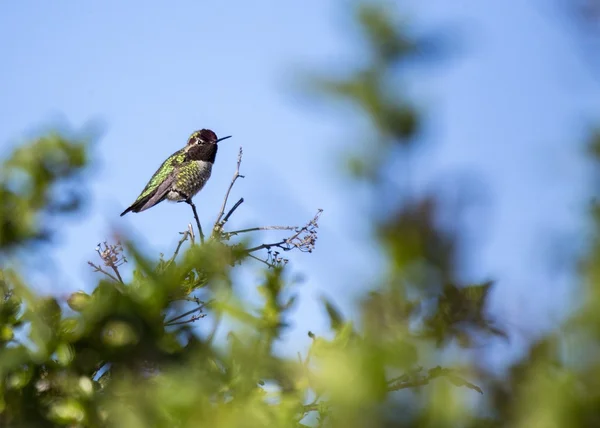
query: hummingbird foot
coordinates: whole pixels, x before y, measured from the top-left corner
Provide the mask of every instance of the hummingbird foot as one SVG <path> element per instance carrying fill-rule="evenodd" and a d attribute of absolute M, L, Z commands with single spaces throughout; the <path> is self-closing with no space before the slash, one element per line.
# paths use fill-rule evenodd
<path fill-rule="evenodd" d="M 195 204 L 192 202 L 191 198 L 186 198 L 188 199 L 183 200 L 192 207 L 193 213 L 197 224 L 198 230 L 200 237 L 201 244 L 204 244 L 204 236 L 200 222 L 197 212 Z"/>

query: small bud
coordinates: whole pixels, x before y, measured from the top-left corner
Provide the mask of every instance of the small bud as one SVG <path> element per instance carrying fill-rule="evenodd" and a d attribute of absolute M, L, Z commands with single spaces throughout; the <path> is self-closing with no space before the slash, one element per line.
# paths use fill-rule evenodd
<path fill-rule="evenodd" d="M 72 294 L 69 298 L 67 302 L 70 308 L 75 311 L 79 312 L 85 309 L 89 302 L 91 298 L 88 294 L 82 291 L 79 291 Z"/>
<path fill-rule="evenodd" d="M 85 376 L 83 376 L 79 378 L 78 386 L 82 393 L 86 396 L 91 396 L 93 392 L 93 384 L 90 378 Z"/>
<path fill-rule="evenodd" d="M 8 326 L 9 325 L 5 325 L 1 327 L 0 328 L 0 341 L 5 342 L 7 342 L 13 339 L 14 335 L 14 331 L 13 331 L 12 327 Z"/>

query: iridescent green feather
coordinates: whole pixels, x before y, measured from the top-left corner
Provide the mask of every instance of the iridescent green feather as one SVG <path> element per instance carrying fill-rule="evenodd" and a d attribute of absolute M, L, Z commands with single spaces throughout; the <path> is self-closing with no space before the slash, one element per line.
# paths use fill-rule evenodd
<path fill-rule="evenodd" d="M 149 181 L 144 189 L 134 203 L 138 202 L 143 199 L 156 190 L 165 179 L 178 168 L 179 168 L 185 159 L 185 153 L 183 149 L 176 152 L 166 159 L 163 163 L 157 170 Z"/>

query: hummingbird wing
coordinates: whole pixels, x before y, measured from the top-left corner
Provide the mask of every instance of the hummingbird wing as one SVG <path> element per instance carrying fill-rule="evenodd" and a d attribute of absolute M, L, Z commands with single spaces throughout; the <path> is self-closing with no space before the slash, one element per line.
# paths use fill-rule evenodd
<path fill-rule="evenodd" d="M 152 177 L 136 200 L 131 206 L 121 213 L 122 216 L 129 212 L 141 212 L 163 201 L 166 197 L 175 179 L 177 171 L 185 159 L 185 151 L 179 150 L 165 160 Z"/>

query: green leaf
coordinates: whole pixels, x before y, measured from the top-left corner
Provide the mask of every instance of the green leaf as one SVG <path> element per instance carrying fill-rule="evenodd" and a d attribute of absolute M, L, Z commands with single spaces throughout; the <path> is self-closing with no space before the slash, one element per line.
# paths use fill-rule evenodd
<path fill-rule="evenodd" d="M 333 330 L 338 331 L 343 327 L 344 323 L 343 318 L 341 314 L 338 310 L 328 299 L 321 295 L 321 301 L 323 304 L 329 317 L 330 325 Z"/>

